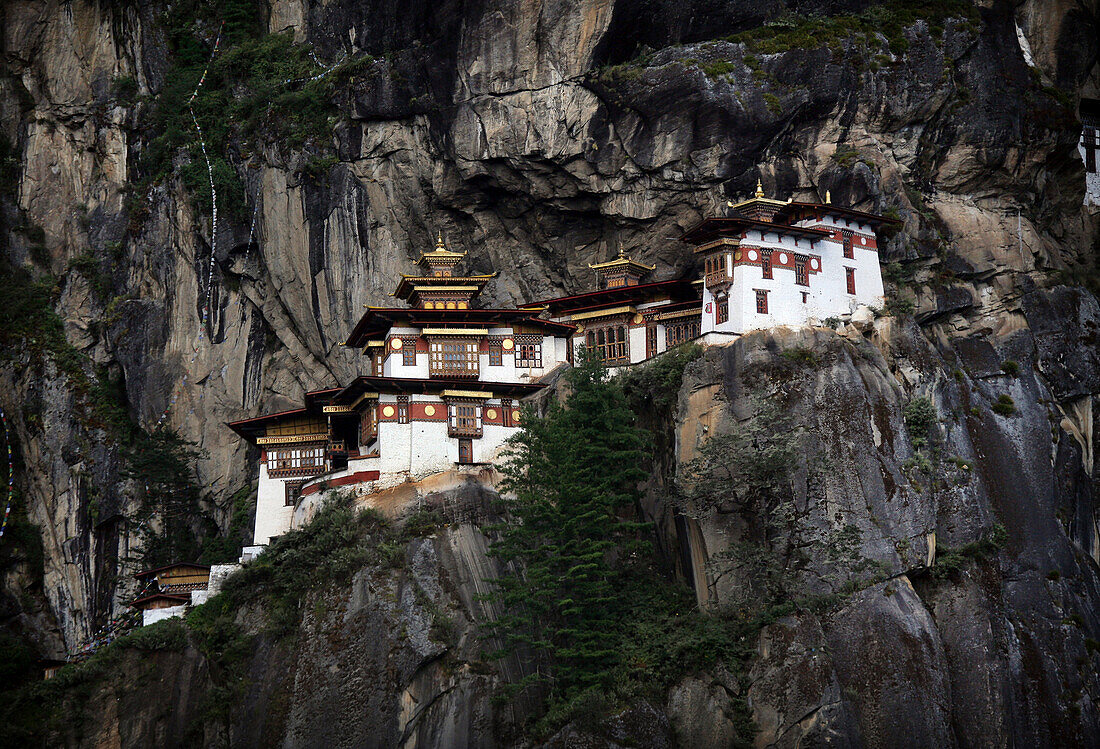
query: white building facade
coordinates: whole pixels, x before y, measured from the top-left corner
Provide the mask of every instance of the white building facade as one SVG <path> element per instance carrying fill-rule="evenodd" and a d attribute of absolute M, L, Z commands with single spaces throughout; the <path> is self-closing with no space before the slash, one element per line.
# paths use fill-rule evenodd
<path fill-rule="evenodd" d="M 734 207 L 743 209 L 731 217 L 708 219 L 684 235 L 704 264 L 701 332 L 737 335 L 767 327 L 821 324 L 824 320 L 849 315 L 862 306 L 880 308 L 884 301 L 876 228 L 889 221 L 872 215 L 824 204 L 781 202 L 758 197 Z"/>

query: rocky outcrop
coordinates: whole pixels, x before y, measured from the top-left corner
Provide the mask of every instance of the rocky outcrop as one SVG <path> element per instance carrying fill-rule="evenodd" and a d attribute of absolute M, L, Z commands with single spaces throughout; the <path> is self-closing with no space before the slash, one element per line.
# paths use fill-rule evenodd
<path fill-rule="evenodd" d="M 989 343 L 995 360 L 1019 360 L 1018 376 L 980 366 L 971 346 L 932 345 L 919 328 L 880 320 L 875 332 L 878 349 L 858 334 L 852 342 L 823 329 L 778 330 L 754 333 L 725 348 L 712 348 L 686 373 L 677 419 L 679 463 L 690 459 L 700 444 L 752 415 L 751 404 L 778 402 L 806 433 L 796 474 L 827 466 L 803 498 L 811 527 L 858 526 L 863 557 L 877 561 L 888 580 L 862 589 L 831 614 L 804 615 L 776 623 L 762 633 L 749 694 L 762 745 L 793 746 L 813 735 L 868 746 L 930 746 L 990 744 L 1083 745 L 1099 718 L 1088 695 L 1097 693 L 1092 646 L 1100 626 L 1094 597 L 1100 578 L 1079 534 L 1092 523 L 1057 508 L 1094 506 L 1096 487 L 1079 462 L 1051 459 L 1077 440 L 1060 426 L 1058 361 L 1089 349 L 1090 327 L 1068 327 L 1063 338 L 1037 337 L 1021 328 Z M 734 575 L 716 579 L 710 560 L 738 536 L 737 514 L 718 514 L 695 520 L 697 530 L 685 533 L 668 518 L 657 518 L 692 561 L 699 602 L 722 608 L 748 583 Z M 938 411 L 940 435 L 932 453 L 916 450 L 904 420 L 905 406 L 918 395 L 930 398 Z M 940 576 L 938 559 L 985 537 L 999 524 L 1007 533 L 1004 550 L 969 563 L 956 575 Z M 1046 306 L 1074 292 L 1057 288 L 1033 300 L 1029 317 L 1041 329 Z M 1006 392 L 1013 400 L 1012 414 L 990 410 Z M 784 352 L 809 350 L 816 359 L 786 358 Z M 827 557 L 813 560 L 825 576 Z M 921 454 L 932 458 L 920 468 Z"/>

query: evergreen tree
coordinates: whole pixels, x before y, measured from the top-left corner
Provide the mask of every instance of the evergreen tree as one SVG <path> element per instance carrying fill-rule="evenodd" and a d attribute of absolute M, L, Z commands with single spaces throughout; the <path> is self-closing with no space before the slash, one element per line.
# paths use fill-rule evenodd
<path fill-rule="evenodd" d="M 523 429 L 511 441 L 510 460 L 502 467 L 509 514 L 491 553 L 514 566 L 518 574 L 495 580 L 506 614 L 497 622 L 496 631 L 503 639 L 505 652 L 521 652 L 535 659 L 533 673 L 515 688 L 537 683 L 547 685 L 550 701 L 567 700 L 592 686 L 606 688 L 620 662 L 623 622 L 630 612 L 629 569 L 644 544 L 638 537 L 646 525 L 620 518 L 633 516 L 638 482 L 643 478 L 644 432 L 637 428 L 623 393 L 597 360 L 589 358 L 565 376 L 571 391 L 563 405 L 552 404 L 544 418 L 526 417 Z"/>

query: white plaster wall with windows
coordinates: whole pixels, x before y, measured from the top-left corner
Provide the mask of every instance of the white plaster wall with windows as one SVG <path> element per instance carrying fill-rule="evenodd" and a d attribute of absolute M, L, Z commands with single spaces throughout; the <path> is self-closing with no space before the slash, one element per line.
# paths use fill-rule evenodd
<path fill-rule="evenodd" d="M 778 243 L 773 232 L 765 232 L 766 239 L 758 232 L 749 232 L 742 244 L 742 253 L 771 250 L 778 260 L 779 253 L 796 253 L 821 257 L 821 271 L 808 273 L 809 286 L 795 283 L 795 271 L 787 267 L 773 267 L 772 278 L 765 278 L 760 265 L 735 265 L 729 291 L 729 319 L 721 325 L 716 323 L 717 300 L 710 289 L 704 287 L 702 332 L 738 333 L 781 325 L 797 326 L 818 323 L 829 317 L 850 314 L 862 305 L 880 307 L 883 303 L 883 288 L 877 251 L 857 241 L 853 242 L 853 258 L 844 258 L 842 243 L 831 240 L 817 240 L 811 248 L 806 240 L 796 242 L 789 237 Z M 767 314 L 761 314 L 757 309 L 757 291 L 766 292 Z M 846 268 L 853 268 L 855 275 L 855 294 L 848 293 Z M 870 230 L 865 224 L 860 229 Z"/>
<path fill-rule="evenodd" d="M 265 545 L 273 538 L 286 532 L 290 527 L 294 507 L 286 505 L 286 492 L 285 483 L 289 480 L 300 480 L 305 477 L 295 477 L 291 479 L 273 478 L 269 476 L 267 463 L 261 461 L 259 475 L 254 533 L 254 544 Z"/>

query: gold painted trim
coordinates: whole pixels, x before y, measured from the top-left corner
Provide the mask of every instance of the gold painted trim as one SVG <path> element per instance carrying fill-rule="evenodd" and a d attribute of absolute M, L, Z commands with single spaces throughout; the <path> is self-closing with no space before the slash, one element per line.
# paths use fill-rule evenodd
<path fill-rule="evenodd" d="M 421 293 L 465 292 L 474 292 L 479 291 L 479 286 L 448 286 L 444 285 L 434 286 L 428 286 L 413 286 L 414 291 Z"/>
<path fill-rule="evenodd" d="M 455 390 L 443 390 L 441 394 L 444 398 L 448 397 L 457 398 L 467 398 L 487 400 L 494 397 L 492 393 L 489 393 L 477 391 Z"/>
<path fill-rule="evenodd" d="M 327 442 L 329 438 L 327 434 L 308 434 L 304 435 L 294 435 L 263 437 L 258 437 L 256 441 L 256 445 L 269 445 L 288 444 L 312 442 Z"/>
<path fill-rule="evenodd" d="M 385 340 L 370 340 L 364 345 L 364 349 L 368 348 L 381 347 L 385 346 Z"/>
<path fill-rule="evenodd" d="M 377 400 L 380 395 L 376 392 L 365 392 L 356 399 L 350 406 L 350 408 L 355 409 L 359 404 L 365 400 L 373 399 Z"/>
<path fill-rule="evenodd" d="M 655 315 L 655 320 L 659 321 L 676 319 L 686 317 L 697 316 L 701 316 L 701 309 L 689 309 L 691 310 L 686 310 L 670 312 Z"/>
<path fill-rule="evenodd" d="M 570 317 L 571 320 L 582 320 L 619 314 L 636 312 L 636 308 L 631 305 L 626 305 L 607 309 L 575 314 Z"/>
<path fill-rule="evenodd" d="M 353 407 L 346 405 L 327 405 L 322 408 L 322 413 L 347 413 L 354 412 Z"/>
<path fill-rule="evenodd" d="M 420 331 L 424 335 L 444 335 L 463 336 L 467 337 L 472 336 L 483 336 L 489 334 L 489 328 L 425 328 Z"/>

